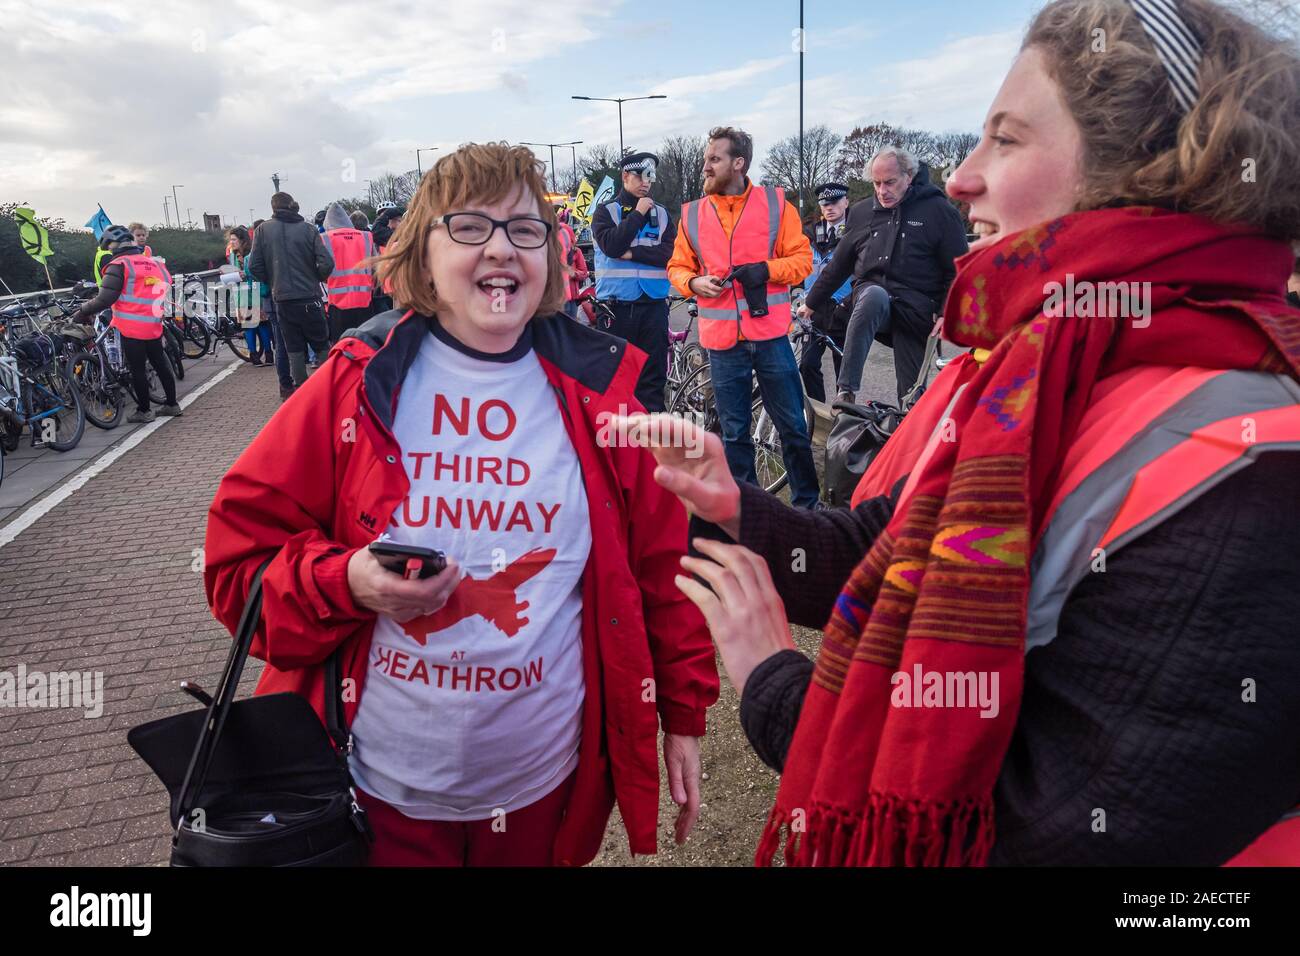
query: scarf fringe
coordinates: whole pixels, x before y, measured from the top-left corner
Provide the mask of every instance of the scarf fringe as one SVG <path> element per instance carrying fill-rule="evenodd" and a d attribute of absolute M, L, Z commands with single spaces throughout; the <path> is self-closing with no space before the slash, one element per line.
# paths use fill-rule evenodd
<path fill-rule="evenodd" d="M 771 866 L 784 838 L 784 863 L 789 866 L 847 867 L 862 866 L 985 866 L 994 841 L 994 817 L 991 797 L 943 802 L 928 802 L 872 792 L 865 810 L 852 812 L 816 803 L 795 831 L 796 817 L 775 806 L 770 813 L 757 849 L 755 864 L 761 867 Z"/>

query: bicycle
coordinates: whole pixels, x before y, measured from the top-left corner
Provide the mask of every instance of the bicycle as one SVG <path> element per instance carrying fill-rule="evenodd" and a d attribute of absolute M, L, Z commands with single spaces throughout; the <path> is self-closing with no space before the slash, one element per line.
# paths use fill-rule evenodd
<path fill-rule="evenodd" d="M 70 451 L 76 447 L 84 433 L 85 415 L 78 390 L 67 372 L 57 361 L 58 347 L 53 337 L 39 331 L 11 342 L 7 324 L 4 335 L 0 337 L 0 442 L 8 452 L 16 450 L 24 429 L 30 430 L 32 448 L 49 447 L 58 451 Z"/>
<path fill-rule="evenodd" d="M 217 297 L 209 294 L 208 288 L 195 278 L 183 276 L 176 277 L 181 289 L 180 297 L 181 317 L 177 318 L 174 303 L 164 313 L 178 334 L 177 339 L 184 357 L 194 361 L 207 355 L 216 356 L 220 344 L 224 343 L 243 362 L 252 362 L 252 354 L 244 337 L 245 328 L 238 318 L 229 314 L 229 310 L 216 307 L 214 301 Z"/>

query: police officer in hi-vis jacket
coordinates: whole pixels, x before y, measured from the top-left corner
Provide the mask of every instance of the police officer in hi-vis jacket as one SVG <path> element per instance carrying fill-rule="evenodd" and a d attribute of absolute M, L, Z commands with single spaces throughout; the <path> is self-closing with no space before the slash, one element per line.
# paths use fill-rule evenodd
<path fill-rule="evenodd" d="M 656 176 L 657 157 L 647 151 L 628 155 L 621 163 L 622 190 L 609 202 L 597 208 L 592 221 L 596 277 L 596 296 L 612 308 L 613 318 L 604 329 L 638 347 L 648 355 L 634 393 L 648 411 L 663 411 L 667 368 L 669 283 L 666 267 L 674 246 L 677 231 L 665 207 L 648 196 Z"/>

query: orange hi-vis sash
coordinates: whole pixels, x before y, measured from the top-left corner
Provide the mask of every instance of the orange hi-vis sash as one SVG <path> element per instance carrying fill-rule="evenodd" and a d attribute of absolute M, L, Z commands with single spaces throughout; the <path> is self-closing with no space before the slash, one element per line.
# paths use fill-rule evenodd
<path fill-rule="evenodd" d="M 1025 652 L 1055 640 L 1060 614 L 1073 588 L 1091 572 L 1097 559 L 1106 559 L 1268 452 L 1300 450 L 1300 385 L 1290 377 L 1255 371 L 1139 366 L 1101 380 L 1067 453 L 1049 507 L 1040 522 L 1031 560 Z M 924 465 L 939 443 L 952 435 L 945 421 L 971 370 L 972 357 L 966 353 L 943 370 L 923 402 L 909 413 L 868 468 L 854 494 L 851 504 L 888 492 L 907 475 L 897 507 L 905 506 Z M 1300 865 L 1300 809 L 1298 805 L 1225 865 Z"/>
<path fill-rule="evenodd" d="M 351 228 L 328 230 L 323 237 L 335 261 L 335 268 L 327 281 L 328 302 L 332 306 L 343 309 L 363 308 L 370 305 L 373 287 L 372 268 L 360 266 L 365 259 L 375 254 L 374 240 L 371 233 Z"/>
<path fill-rule="evenodd" d="M 163 308 L 172 282 L 169 272 L 153 258 L 139 253 L 115 257 L 108 265 L 120 262 L 124 268 L 124 289 L 111 307 L 111 325 L 127 338 L 149 340 L 163 336 Z"/>
<path fill-rule="evenodd" d="M 786 202 L 783 188 L 752 185 L 730 236 L 726 234 L 715 206 L 708 196 L 682 206 L 682 222 L 688 238 L 705 274 L 722 277 L 730 273 L 734 266 L 774 259 L 781 217 Z M 770 282 L 766 286 L 768 315 L 756 318 L 751 315 L 739 282 L 732 281 L 716 298 L 698 297 L 700 343 L 706 349 L 723 350 L 733 347 L 741 338 L 751 341 L 765 341 L 786 336 L 791 322 L 790 287 Z"/>

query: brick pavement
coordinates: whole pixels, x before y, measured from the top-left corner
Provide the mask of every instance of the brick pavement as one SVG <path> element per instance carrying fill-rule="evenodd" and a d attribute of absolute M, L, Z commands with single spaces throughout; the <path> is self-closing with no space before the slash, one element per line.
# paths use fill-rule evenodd
<path fill-rule="evenodd" d="M 103 715 L 88 718 L 74 709 L 0 709 L 0 864 L 59 865 L 127 865 L 165 862 L 170 840 L 166 791 L 125 742 L 128 728 L 196 706 L 177 687 L 187 677 L 214 688 L 229 648 L 229 634 L 208 613 L 200 575 L 190 568 L 202 543 L 207 509 L 221 476 L 279 404 L 274 370 L 243 366 L 63 502 L 0 551 L 0 672 L 103 671 Z M 250 690 L 261 667 L 251 661 L 240 688 Z"/>

